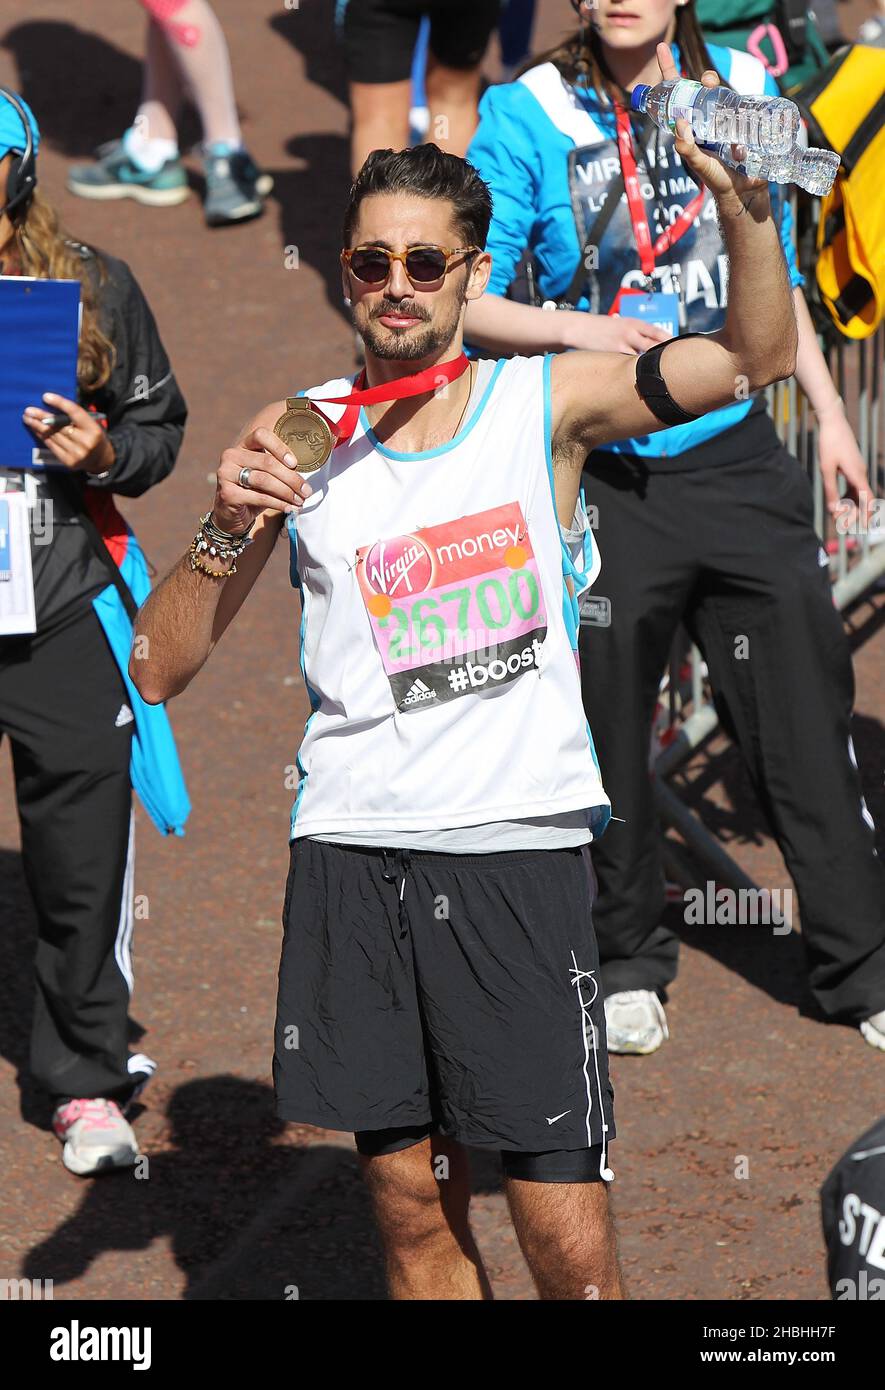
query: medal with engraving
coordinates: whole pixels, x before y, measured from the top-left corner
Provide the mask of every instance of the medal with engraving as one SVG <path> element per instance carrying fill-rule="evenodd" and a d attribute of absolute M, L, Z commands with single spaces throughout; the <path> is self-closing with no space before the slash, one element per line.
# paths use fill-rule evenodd
<path fill-rule="evenodd" d="M 274 432 L 289 448 L 295 457 L 297 470 L 303 474 L 315 472 L 327 462 L 336 446 L 350 441 L 358 420 L 361 406 L 406 398 L 431 391 L 438 391 L 458 378 L 470 366 L 467 356 L 462 351 L 457 358 L 438 364 L 407 377 L 368 388 L 364 388 L 365 368 L 360 374 L 348 395 L 339 397 L 314 397 L 302 396 L 286 399 L 287 410 L 275 423 Z M 346 409 L 338 420 L 331 422 L 320 408 L 322 404 L 344 405 Z"/>
<path fill-rule="evenodd" d="M 287 446 L 295 457 L 297 470 L 303 474 L 311 473 L 322 467 L 331 455 L 334 444 L 334 437 L 328 421 L 317 411 L 312 408 L 309 397 L 304 396 L 286 399 L 287 410 L 275 423 L 274 432 Z"/>

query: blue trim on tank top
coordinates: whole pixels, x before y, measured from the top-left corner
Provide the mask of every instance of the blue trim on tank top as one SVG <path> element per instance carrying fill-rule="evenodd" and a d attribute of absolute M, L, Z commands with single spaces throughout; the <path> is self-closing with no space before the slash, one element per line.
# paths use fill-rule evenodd
<path fill-rule="evenodd" d="M 555 521 L 559 530 L 559 521 L 556 501 L 552 446 L 552 362 L 554 354 L 547 353 L 544 357 L 542 373 L 543 389 L 543 427 L 545 455 Z M 566 575 L 574 567 L 560 529 L 560 540 L 563 570 L 563 619 L 572 649 L 576 652 L 579 630 L 574 611 L 574 602 L 566 586 Z M 596 821 L 598 828 L 593 830 L 594 838 L 599 838 L 609 823 L 611 813 L 608 808 L 598 806 L 591 809 L 591 829 Z M 589 722 L 585 719 L 586 731 L 592 758 L 601 782 L 602 775 Z M 598 819 L 603 816 L 602 824 L 598 825 Z"/>
<path fill-rule="evenodd" d="M 507 359 L 499 358 L 481 400 L 469 419 L 465 427 L 448 443 L 436 449 L 410 453 L 391 450 L 379 441 L 365 414 L 365 409 L 361 407 L 359 420 L 372 446 L 385 456 L 396 460 L 413 461 L 435 457 L 443 454 L 460 445 L 469 434 L 482 412 L 497 379 Z"/>
<path fill-rule="evenodd" d="M 299 663 L 311 707 L 311 712 L 306 721 L 302 738 L 302 747 L 312 720 L 319 707 L 320 697 L 310 684 L 307 677 L 304 658 L 306 623 L 306 596 L 298 568 L 296 518 L 292 513 L 287 518 L 286 525 L 290 543 L 290 583 L 298 589 L 302 605 L 301 621 L 299 627 Z M 290 842 L 294 834 L 295 823 L 306 785 L 308 775 L 301 762 L 300 747 L 296 757 L 296 766 L 300 778 L 298 792 L 290 815 Z"/>

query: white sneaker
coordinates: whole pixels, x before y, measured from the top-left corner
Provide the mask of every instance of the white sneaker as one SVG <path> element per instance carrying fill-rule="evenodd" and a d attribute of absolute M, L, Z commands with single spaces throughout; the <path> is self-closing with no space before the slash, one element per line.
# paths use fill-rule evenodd
<path fill-rule="evenodd" d="M 132 1166 L 139 1157 L 138 1145 L 133 1130 L 114 1101 L 98 1098 L 94 1099 L 73 1099 L 55 1110 L 52 1123 L 55 1134 L 63 1143 L 63 1163 L 68 1170 L 79 1175 L 87 1175 L 114 1168 Z"/>
<path fill-rule="evenodd" d="M 859 1027 L 862 1035 L 869 1044 L 878 1049 L 885 1051 L 885 1009 L 860 1023 Z"/>
<path fill-rule="evenodd" d="M 885 46 L 885 18 L 879 14 L 870 17 L 860 25 L 857 34 L 856 42 L 867 46 L 880 47 Z"/>
<path fill-rule="evenodd" d="M 609 1053 L 626 1054 L 649 1054 L 657 1050 L 669 1036 L 665 1013 L 659 998 L 653 990 L 626 990 L 613 993 L 604 1000 L 607 1030 L 607 1045 Z"/>

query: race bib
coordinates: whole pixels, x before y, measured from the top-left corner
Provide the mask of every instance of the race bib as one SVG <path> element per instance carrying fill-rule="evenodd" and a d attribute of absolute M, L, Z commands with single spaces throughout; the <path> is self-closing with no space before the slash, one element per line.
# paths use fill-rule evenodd
<path fill-rule="evenodd" d="M 5 492 L 0 498 L 0 636 L 34 633 L 36 629 L 34 589 L 33 585 L 28 500 L 25 492 Z"/>
<path fill-rule="evenodd" d="M 490 510 L 367 545 L 357 550 L 357 575 L 375 641 L 399 711 L 425 708 L 463 696 L 509 684 L 531 669 L 539 669 L 548 622 L 537 562 L 520 505 L 514 502 Z"/>

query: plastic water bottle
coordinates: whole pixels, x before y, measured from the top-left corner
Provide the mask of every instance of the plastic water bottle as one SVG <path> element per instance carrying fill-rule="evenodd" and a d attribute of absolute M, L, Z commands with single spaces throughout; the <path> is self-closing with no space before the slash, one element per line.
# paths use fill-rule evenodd
<path fill-rule="evenodd" d="M 783 154 L 767 154 L 763 151 L 726 143 L 718 144 L 699 142 L 699 147 L 711 153 L 723 163 L 748 177 L 763 178 L 772 183 L 797 185 L 812 195 L 823 197 L 832 188 L 842 157 L 831 150 L 795 147 Z"/>
<path fill-rule="evenodd" d="M 689 121 L 696 141 L 705 145 L 738 143 L 771 154 L 784 154 L 797 144 L 801 123 L 799 110 L 793 102 L 781 97 L 741 95 L 725 87 L 708 88 L 699 82 L 681 78 L 662 82 L 654 86 L 639 84 L 632 90 L 631 105 L 633 110 L 647 114 L 659 128 L 675 135 L 677 118 Z"/>
<path fill-rule="evenodd" d="M 689 120 L 697 145 L 742 174 L 780 184 L 795 184 L 814 195 L 823 196 L 831 190 L 840 164 L 840 156 L 834 151 L 803 147 L 798 142 L 802 123 L 797 105 L 782 97 L 742 96 L 724 87 L 709 88 L 687 79 L 675 79 L 652 86 L 637 84 L 631 95 L 631 108 L 648 115 L 661 130 L 674 134 L 678 117 Z"/>

